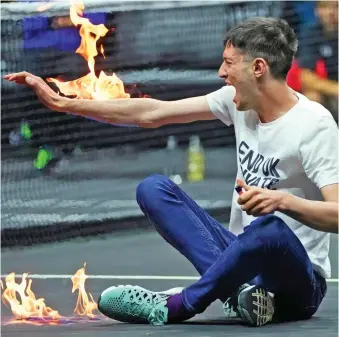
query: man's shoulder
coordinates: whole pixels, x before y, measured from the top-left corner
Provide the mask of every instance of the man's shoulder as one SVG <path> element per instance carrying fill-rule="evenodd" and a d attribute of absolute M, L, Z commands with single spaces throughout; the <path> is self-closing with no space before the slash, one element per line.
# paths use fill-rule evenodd
<path fill-rule="evenodd" d="M 206 98 L 210 109 L 213 114 L 227 125 L 235 124 L 234 123 L 235 109 L 235 105 L 233 101 L 235 94 L 235 88 L 232 86 L 223 86 L 223 87 L 206 95 Z"/>
<path fill-rule="evenodd" d="M 315 101 L 313 101 L 300 94 L 298 94 L 301 100 L 301 105 L 300 103 L 298 111 L 299 110 L 298 114 L 301 118 L 307 122 L 312 123 L 316 123 L 320 121 L 321 119 L 326 117 L 331 118 L 335 122 L 331 113 L 326 107 L 319 103 Z"/>
<path fill-rule="evenodd" d="M 311 100 L 307 100 L 301 103 L 299 109 L 296 115 L 297 116 L 294 125 L 295 130 L 298 130 L 300 137 L 300 141 L 304 143 L 313 143 L 314 141 L 322 139 L 323 142 L 332 141 L 337 138 L 338 128 L 336 123 L 332 115 L 329 110 L 319 103 Z"/>
<path fill-rule="evenodd" d="M 317 102 L 307 99 L 303 99 L 298 106 L 298 108 L 293 115 L 293 125 L 289 126 L 299 133 L 300 139 L 312 141 L 312 138 L 315 137 L 321 133 L 327 132 L 331 135 L 336 132 L 337 125 L 330 111 L 321 104 Z"/>

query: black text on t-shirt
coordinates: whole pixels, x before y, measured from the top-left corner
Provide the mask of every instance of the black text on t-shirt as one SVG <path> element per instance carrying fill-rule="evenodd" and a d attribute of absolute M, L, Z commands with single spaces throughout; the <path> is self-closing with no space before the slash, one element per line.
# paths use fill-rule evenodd
<path fill-rule="evenodd" d="M 263 188 L 274 189 L 273 187 L 280 179 L 279 174 L 276 169 L 280 159 L 272 157 L 265 158 L 262 154 L 256 153 L 251 149 L 245 141 L 241 141 L 239 147 L 239 162 L 242 173 L 244 178 L 247 185 L 252 186 L 258 186 Z"/>

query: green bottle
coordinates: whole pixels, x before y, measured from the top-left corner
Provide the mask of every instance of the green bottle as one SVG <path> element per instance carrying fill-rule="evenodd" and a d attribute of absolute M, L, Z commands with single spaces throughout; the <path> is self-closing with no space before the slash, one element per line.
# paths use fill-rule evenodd
<path fill-rule="evenodd" d="M 40 148 L 36 158 L 34 161 L 34 164 L 35 168 L 40 170 L 45 168 L 49 162 L 53 159 L 53 153 L 50 151 L 42 147 L 43 148 Z"/>
<path fill-rule="evenodd" d="M 205 159 L 204 150 L 201 144 L 199 136 L 194 135 L 190 137 L 189 144 L 188 152 L 187 175 L 187 181 L 192 182 L 197 182 L 205 180 Z"/>
<path fill-rule="evenodd" d="M 21 137 L 25 139 L 26 141 L 31 139 L 32 137 L 32 132 L 29 123 L 25 121 L 22 121 L 20 127 L 20 133 Z"/>

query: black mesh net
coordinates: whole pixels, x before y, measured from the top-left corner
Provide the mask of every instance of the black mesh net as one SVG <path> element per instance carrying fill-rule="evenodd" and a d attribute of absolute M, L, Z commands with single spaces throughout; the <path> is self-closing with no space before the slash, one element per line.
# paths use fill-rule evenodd
<path fill-rule="evenodd" d="M 191 135 L 199 136 L 204 147 L 217 151 L 228 147 L 232 151 L 235 141 L 232 127 L 227 128 L 219 121 L 202 122 L 151 129 L 112 126 L 84 118 L 50 111 L 43 107 L 30 90 L 2 80 L 1 142 L 2 146 L 2 245 L 24 244 L 99 233 L 122 227 L 141 214 L 135 202 L 135 183 L 131 183 L 131 179 L 137 181 L 148 174 L 162 172 L 166 156 L 164 149 L 170 136 L 175 136 L 179 148 L 186 148 Z M 97 42 L 105 48 L 105 57 L 100 53 L 96 58 L 96 72 L 103 70 L 109 74 L 116 73 L 124 83 L 126 91 L 133 97 L 148 95 L 156 99 L 173 100 L 205 94 L 221 87 L 224 83 L 216 76 L 222 57 L 222 43 L 226 30 L 249 17 L 262 16 L 285 17 L 299 34 L 305 21 L 315 20 L 313 9 L 277 1 L 253 2 L 227 2 L 223 1 L 187 2 L 115 2 L 85 1 L 85 15 L 95 24 L 103 23 L 111 31 Z M 79 30 L 69 21 L 69 8 L 66 2 L 46 4 L 14 1 L 2 5 L 1 32 L 2 43 L 1 54 L 1 74 L 25 70 L 42 77 L 60 77 L 64 80 L 72 80 L 88 74 L 87 63 L 81 55 L 74 53 L 80 42 Z M 57 164 L 62 173 L 57 174 L 38 166 L 38 154 L 52 157 L 47 168 Z M 215 167 L 223 154 L 214 154 L 208 168 L 211 176 L 224 176 Z M 184 156 L 180 151 L 177 155 L 181 174 L 185 174 Z M 219 214 L 226 206 L 210 208 L 210 203 L 205 202 L 204 207 L 212 209 Z M 206 201 L 214 199 L 214 191 L 210 190 L 202 199 Z M 61 163 L 65 158 L 68 165 L 64 172 Z M 235 161 L 231 166 L 231 173 L 235 170 Z"/>

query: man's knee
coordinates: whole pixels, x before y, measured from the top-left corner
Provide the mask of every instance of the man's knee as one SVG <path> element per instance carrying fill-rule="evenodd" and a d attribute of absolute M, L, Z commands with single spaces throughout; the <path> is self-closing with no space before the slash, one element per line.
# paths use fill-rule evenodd
<path fill-rule="evenodd" d="M 279 217 L 275 215 L 268 215 L 259 217 L 253 221 L 252 220 L 251 226 L 256 226 L 260 228 L 264 229 L 267 231 L 280 232 L 288 228 L 288 225 Z"/>
<path fill-rule="evenodd" d="M 136 198 L 139 205 L 141 207 L 149 206 L 150 204 L 154 204 L 158 202 L 161 196 L 160 192 L 167 188 L 171 188 L 170 180 L 165 176 L 157 174 L 152 174 L 139 183 L 136 190 Z"/>
<path fill-rule="evenodd" d="M 245 232 L 251 232 L 250 235 L 258 244 L 273 243 L 276 241 L 281 242 L 288 238 L 291 233 L 291 231 L 286 223 L 282 219 L 277 216 L 273 215 L 263 216 L 258 218 L 251 222 L 249 226 L 245 228 Z"/>

